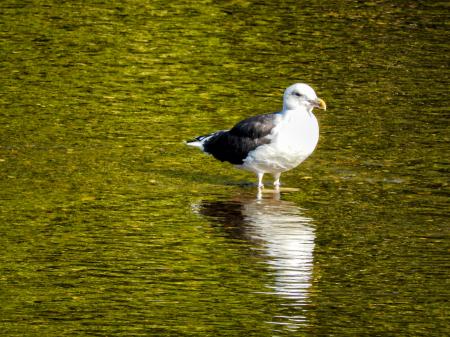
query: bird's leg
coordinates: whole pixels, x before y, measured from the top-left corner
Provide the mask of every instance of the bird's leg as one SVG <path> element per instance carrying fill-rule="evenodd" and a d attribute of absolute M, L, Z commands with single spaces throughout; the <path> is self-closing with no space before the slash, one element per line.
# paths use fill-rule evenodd
<path fill-rule="evenodd" d="M 275 189 L 279 189 L 280 185 L 280 179 L 281 173 L 274 173 L 273 175 L 274 179 L 274 183 L 273 184 L 275 188 Z"/>
<path fill-rule="evenodd" d="M 262 188 L 264 187 L 263 180 L 264 173 L 260 172 L 257 173 L 258 181 L 258 188 Z"/>

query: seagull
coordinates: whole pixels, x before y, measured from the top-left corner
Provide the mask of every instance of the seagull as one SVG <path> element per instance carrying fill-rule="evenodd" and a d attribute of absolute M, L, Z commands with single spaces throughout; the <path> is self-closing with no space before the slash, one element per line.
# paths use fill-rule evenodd
<path fill-rule="evenodd" d="M 258 188 L 263 188 L 263 176 L 267 173 L 272 175 L 274 179 L 274 186 L 277 190 L 280 185 L 280 174 L 296 167 L 312 154 L 318 142 L 319 136 L 319 124 L 313 113 L 314 108 L 326 110 L 326 105 L 325 101 L 317 97 L 316 93 L 309 85 L 302 83 L 296 83 L 286 89 L 283 96 L 283 106 L 280 112 L 259 115 L 247 118 L 239 122 L 230 129 L 218 131 L 198 137 L 191 141 L 187 142 L 187 145 L 199 148 L 204 152 L 223 162 L 229 162 L 238 168 L 253 172 L 257 175 L 258 183 Z"/>

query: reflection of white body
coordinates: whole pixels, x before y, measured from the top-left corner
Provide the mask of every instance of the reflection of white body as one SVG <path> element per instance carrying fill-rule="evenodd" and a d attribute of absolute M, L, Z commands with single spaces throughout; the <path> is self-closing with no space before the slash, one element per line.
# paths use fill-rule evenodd
<path fill-rule="evenodd" d="M 275 278 L 274 292 L 282 297 L 294 300 L 295 304 L 301 305 L 305 303 L 308 297 L 308 290 L 311 284 L 313 261 L 313 254 L 315 234 L 313 228 L 310 223 L 311 219 L 301 216 L 299 209 L 295 204 L 286 201 L 261 199 L 245 205 L 243 214 L 250 227 L 247 232 L 253 239 L 264 242 L 263 246 L 268 259 L 268 263 L 274 272 Z"/>
<path fill-rule="evenodd" d="M 284 300 L 285 308 L 290 308 L 289 313 L 275 317 L 273 324 L 279 324 L 289 329 L 296 329 L 305 322 L 304 307 L 308 301 L 309 291 L 312 281 L 314 241 L 315 235 L 310 219 L 301 215 L 301 211 L 294 203 L 285 201 L 279 200 L 279 193 L 275 193 L 273 199 L 263 198 L 262 193 L 258 193 L 257 199 L 235 199 L 229 202 L 206 202 L 198 207 L 194 207 L 195 211 L 214 219 L 222 226 L 226 233 L 246 239 L 254 243 L 255 248 L 259 249 L 261 253 L 272 272 L 274 281 L 267 285 L 269 294 L 273 294 Z"/>

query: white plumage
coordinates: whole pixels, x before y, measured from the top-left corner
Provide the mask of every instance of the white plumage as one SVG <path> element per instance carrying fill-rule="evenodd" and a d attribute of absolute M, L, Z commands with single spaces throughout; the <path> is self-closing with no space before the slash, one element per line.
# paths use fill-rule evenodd
<path fill-rule="evenodd" d="M 243 169 L 256 173 L 258 177 L 258 187 L 263 187 L 263 177 L 265 173 L 273 174 L 275 187 L 279 187 L 280 183 L 279 179 L 282 172 L 295 168 L 313 152 L 319 139 L 319 128 L 317 120 L 313 113 L 313 108 L 327 109 L 325 102 L 319 98 L 311 87 L 305 84 L 298 83 L 286 88 L 283 98 L 283 108 L 280 112 L 255 116 L 244 120 L 238 123 L 230 130 L 224 130 L 198 137 L 187 144 L 196 147 L 222 161 L 227 161 Z"/>

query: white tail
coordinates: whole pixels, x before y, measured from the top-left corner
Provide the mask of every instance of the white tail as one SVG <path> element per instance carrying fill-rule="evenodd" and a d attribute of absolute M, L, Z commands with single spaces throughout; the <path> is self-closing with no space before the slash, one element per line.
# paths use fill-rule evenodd
<path fill-rule="evenodd" d="M 201 149 L 202 151 L 203 149 L 203 145 L 202 141 L 196 141 L 198 140 L 194 141 L 186 142 L 186 145 L 196 147 Z"/>
<path fill-rule="evenodd" d="M 203 144 L 212 137 L 227 130 L 225 130 L 216 132 L 210 134 L 197 137 L 194 140 L 186 142 L 186 145 L 196 147 L 204 151 L 204 147 Z"/>

